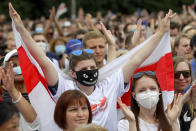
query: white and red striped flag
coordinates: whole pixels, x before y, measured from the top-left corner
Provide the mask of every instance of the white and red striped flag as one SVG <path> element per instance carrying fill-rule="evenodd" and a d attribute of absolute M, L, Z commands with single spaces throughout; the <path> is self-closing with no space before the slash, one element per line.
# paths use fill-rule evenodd
<path fill-rule="evenodd" d="M 38 114 L 41 120 L 42 130 L 55 131 L 60 130 L 54 122 L 53 114 L 54 114 L 55 103 L 52 98 L 47 87 L 47 82 L 46 84 L 45 78 L 41 69 L 39 65 L 31 55 L 24 44 L 19 33 L 17 31 L 13 22 L 12 27 L 13 25 L 13 30 L 17 47 L 20 64 L 25 84 L 31 103 Z M 164 105 L 166 107 L 168 103 L 172 102 L 174 95 L 174 77 L 172 57 L 171 51 L 169 31 L 163 37 L 156 48 L 153 52 L 141 65 L 136 72 L 139 71 L 151 70 L 156 71 L 157 76 L 162 90 Z M 116 59 L 99 70 L 99 80 L 103 79 L 110 75 L 118 69 L 122 67 L 128 59 L 130 59 L 131 55 L 144 45 L 148 43 L 148 42 L 153 36 L 147 40 L 124 55 Z M 130 91 L 124 95 L 122 99 L 125 104 L 130 105 Z"/>
<path fill-rule="evenodd" d="M 30 101 L 32 105 L 36 111 L 40 119 L 41 125 L 41 130 L 44 131 L 60 131 L 59 127 L 55 124 L 54 119 L 54 109 L 56 104 L 55 103 L 50 95 L 43 73 L 40 67 L 33 57 L 31 55 L 24 44 L 19 33 L 18 33 L 16 29 L 13 20 L 12 22 L 12 26 L 16 43 L 19 60 L 25 85 Z"/>
<path fill-rule="evenodd" d="M 65 3 L 61 3 L 58 8 L 56 14 L 56 18 L 59 19 L 59 17 L 63 14 L 67 12 L 67 8 Z"/>
<path fill-rule="evenodd" d="M 158 79 L 162 92 L 162 93 L 164 108 L 165 109 L 167 108 L 167 104 L 172 102 L 174 97 L 174 78 L 173 63 L 171 50 L 170 39 L 170 35 L 168 31 L 163 37 L 156 48 L 153 52 L 138 68 L 135 72 L 151 70 L 156 72 L 156 75 Z M 141 48 L 154 36 L 151 36 L 151 37 L 138 46 L 133 49 L 124 55 L 115 60 L 101 68 L 99 74 L 100 72 L 100 79 L 103 79 L 108 76 L 116 70 L 114 69 L 121 68 L 130 57 L 133 54 L 140 48 Z M 131 101 L 130 99 L 131 91 L 131 87 L 129 91 L 122 96 L 122 102 L 129 106 Z M 123 116 L 121 110 L 117 110 L 119 111 L 118 115 L 118 119 L 119 119 Z M 130 86 L 132 85 L 131 83 Z"/>

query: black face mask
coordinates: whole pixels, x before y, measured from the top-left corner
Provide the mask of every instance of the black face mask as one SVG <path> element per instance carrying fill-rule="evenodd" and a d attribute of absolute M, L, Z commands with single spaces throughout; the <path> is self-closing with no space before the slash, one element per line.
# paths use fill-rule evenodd
<path fill-rule="evenodd" d="M 195 50 L 193 55 L 196 60 L 196 52 Z"/>
<path fill-rule="evenodd" d="M 76 71 L 76 76 L 77 76 L 76 80 L 81 84 L 85 86 L 92 86 L 96 84 L 98 79 L 98 69 L 95 69 L 91 70 L 86 70 Z"/>

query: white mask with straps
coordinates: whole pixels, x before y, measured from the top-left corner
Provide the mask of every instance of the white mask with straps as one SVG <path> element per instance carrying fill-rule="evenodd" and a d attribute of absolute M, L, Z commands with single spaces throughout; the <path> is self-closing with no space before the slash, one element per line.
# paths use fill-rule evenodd
<path fill-rule="evenodd" d="M 151 109 L 156 106 L 159 100 L 159 95 L 160 93 L 156 91 L 152 91 L 148 90 L 141 93 L 138 93 L 136 96 L 136 100 L 138 104 L 142 105 L 143 107 L 147 109 Z"/>
<path fill-rule="evenodd" d="M 14 74 L 17 75 L 21 75 L 22 74 L 20 66 L 16 66 L 18 67 L 13 67 Z"/>

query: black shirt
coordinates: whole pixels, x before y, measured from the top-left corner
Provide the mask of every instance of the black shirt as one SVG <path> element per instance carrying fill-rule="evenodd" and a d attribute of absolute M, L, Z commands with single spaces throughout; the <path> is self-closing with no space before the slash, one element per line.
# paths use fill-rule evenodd
<path fill-rule="evenodd" d="M 179 118 L 180 124 L 180 130 L 183 131 L 189 131 L 190 127 L 190 125 L 192 121 L 194 118 L 191 112 L 190 106 L 189 103 L 185 103 L 183 107 Z"/>

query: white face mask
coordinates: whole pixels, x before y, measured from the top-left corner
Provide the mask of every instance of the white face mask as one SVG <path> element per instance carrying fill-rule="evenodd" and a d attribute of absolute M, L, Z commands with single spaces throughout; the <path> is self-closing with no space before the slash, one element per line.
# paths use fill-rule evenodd
<path fill-rule="evenodd" d="M 14 74 L 17 75 L 21 75 L 22 74 L 20 66 L 16 66 L 18 67 L 13 67 Z"/>
<path fill-rule="evenodd" d="M 66 48 L 65 45 L 56 45 L 54 49 L 56 50 L 54 51 L 58 54 L 62 54 L 65 53 Z"/>
<path fill-rule="evenodd" d="M 146 91 L 145 91 L 136 95 L 136 99 L 137 103 L 138 103 L 143 106 L 143 107 L 147 109 L 151 109 L 156 106 L 159 100 L 159 92 L 155 91 L 152 91 L 148 90 Z"/>

